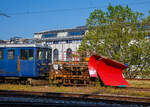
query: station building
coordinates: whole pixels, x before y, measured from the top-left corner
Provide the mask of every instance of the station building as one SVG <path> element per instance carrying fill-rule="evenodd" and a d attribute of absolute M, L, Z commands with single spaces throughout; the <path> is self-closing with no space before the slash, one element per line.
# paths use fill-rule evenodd
<path fill-rule="evenodd" d="M 88 30 L 87 27 L 83 26 L 79 26 L 79 27 L 68 29 L 55 30 L 45 31 L 34 33 L 34 40 L 36 40 L 36 42 L 45 44 L 49 45 L 52 49 L 52 62 L 56 60 L 63 61 L 71 60 L 70 59 L 70 57 L 69 57 L 71 53 L 76 52 L 81 42 L 83 37 L 87 31 Z"/>

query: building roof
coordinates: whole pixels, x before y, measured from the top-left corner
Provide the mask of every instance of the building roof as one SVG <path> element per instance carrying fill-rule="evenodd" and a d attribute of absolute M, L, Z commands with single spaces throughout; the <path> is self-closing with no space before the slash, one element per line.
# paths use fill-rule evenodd
<path fill-rule="evenodd" d="M 61 37 L 56 37 L 46 38 L 36 39 L 36 38 L 32 40 L 39 41 L 50 41 L 48 42 L 53 41 L 66 40 L 82 40 L 83 36 L 81 35 L 77 36 L 73 36 Z"/>
<path fill-rule="evenodd" d="M 84 30 L 86 30 L 89 29 L 85 26 L 77 26 L 79 27 L 68 29 L 52 30 L 44 31 L 43 31 L 35 33 L 33 34 L 44 34 L 53 33 L 66 32 L 74 32 Z"/>
<path fill-rule="evenodd" d="M 50 48 L 50 47 L 39 44 L 2 44 L 1 43 L 0 48 L 4 48 L 8 47 L 12 48 L 23 47 L 35 47 L 46 48 Z"/>

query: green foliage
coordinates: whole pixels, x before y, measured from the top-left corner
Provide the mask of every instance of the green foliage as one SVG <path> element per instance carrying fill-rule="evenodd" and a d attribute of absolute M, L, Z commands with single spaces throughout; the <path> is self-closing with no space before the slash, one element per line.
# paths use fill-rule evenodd
<path fill-rule="evenodd" d="M 135 12 L 132 11 L 128 6 L 124 7 L 123 8 L 120 4 L 114 7 L 110 5 L 109 5 L 106 12 L 103 11 L 98 9 L 91 13 L 88 19 L 87 20 L 88 31 L 83 40 L 79 48 L 80 51 L 86 51 L 108 57 L 129 65 L 129 68 L 124 73 L 125 76 L 129 78 L 134 78 L 139 76 L 142 77 L 145 73 L 146 75 L 150 73 L 150 44 L 149 39 L 145 39 L 145 36 L 149 34 L 148 33 L 144 28 L 145 25 L 149 23 L 149 17 L 148 17 L 144 19 L 143 17 L 143 13 Z"/>

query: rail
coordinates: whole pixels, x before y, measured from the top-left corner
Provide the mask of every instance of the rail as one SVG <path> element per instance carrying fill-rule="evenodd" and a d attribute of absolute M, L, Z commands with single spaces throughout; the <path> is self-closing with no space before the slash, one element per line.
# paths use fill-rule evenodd
<path fill-rule="evenodd" d="M 0 97 L 15 97 L 32 98 L 48 98 L 61 99 L 65 100 L 64 99 L 72 100 L 89 101 L 93 101 L 95 102 L 100 101 L 104 101 L 119 102 L 126 103 L 143 104 L 150 105 L 150 98 L 148 97 L 143 97 L 127 96 L 119 95 L 103 94 L 84 94 L 68 93 L 57 93 L 43 92 L 39 92 L 23 91 L 7 91 L 4 90 L 0 91 Z"/>

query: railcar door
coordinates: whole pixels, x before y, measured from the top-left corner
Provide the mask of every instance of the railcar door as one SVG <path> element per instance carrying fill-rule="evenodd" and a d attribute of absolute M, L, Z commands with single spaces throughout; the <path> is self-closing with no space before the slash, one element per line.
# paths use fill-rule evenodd
<path fill-rule="evenodd" d="M 35 61 L 34 56 L 34 48 L 21 48 L 20 51 L 20 59 L 17 60 L 20 60 L 20 68 L 21 76 L 24 77 L 35 77 L 34 70 L 35 72 L 34 63 L 34 59 Z"/>
<path fill-rule="evenodd" d="M 4 76 L 5 71 L 5 67 L 4 56 L 4 48 L 0 48 L 0 76 Z"/>
<path fill-rule="evenodd" d="M 37 48 L 37 49 L 36 53 L 37 51 L 36 58 L 36 74 L 39 75 L 43 72 L 40 70 L 44 70 L 42 68 L 45 61 L 43 60 L 45 60 L 44 57 L 44 49 L 42 48 Z"/>
<path fill-rule="evenodd" d="M 15 48 L 6 48 L 4 56 L 5 64 L 5 70 L 6 68 L 5 72 L 5 76 L 18 76 L 19 74 L 17 70 L 17 49 Z"/>
<path fill-rule="evenodd" d="M 45 53 L 44 58 L 45 56 L 45 62 L 46 66 L 45 67 L 45 71 L 49 71 L 50 68 L 49 68 L 48 64 L 51 64 L 52 62 L 52 55 L 51 57 L 52 53 L 52 50 L 48 48 L 45 48 Z"/>
<path fill-rule="evenodd" d="M 45 56 L 46 64 L 52 63 L 52 49 L 46 48 L 45 51 Z"/>

